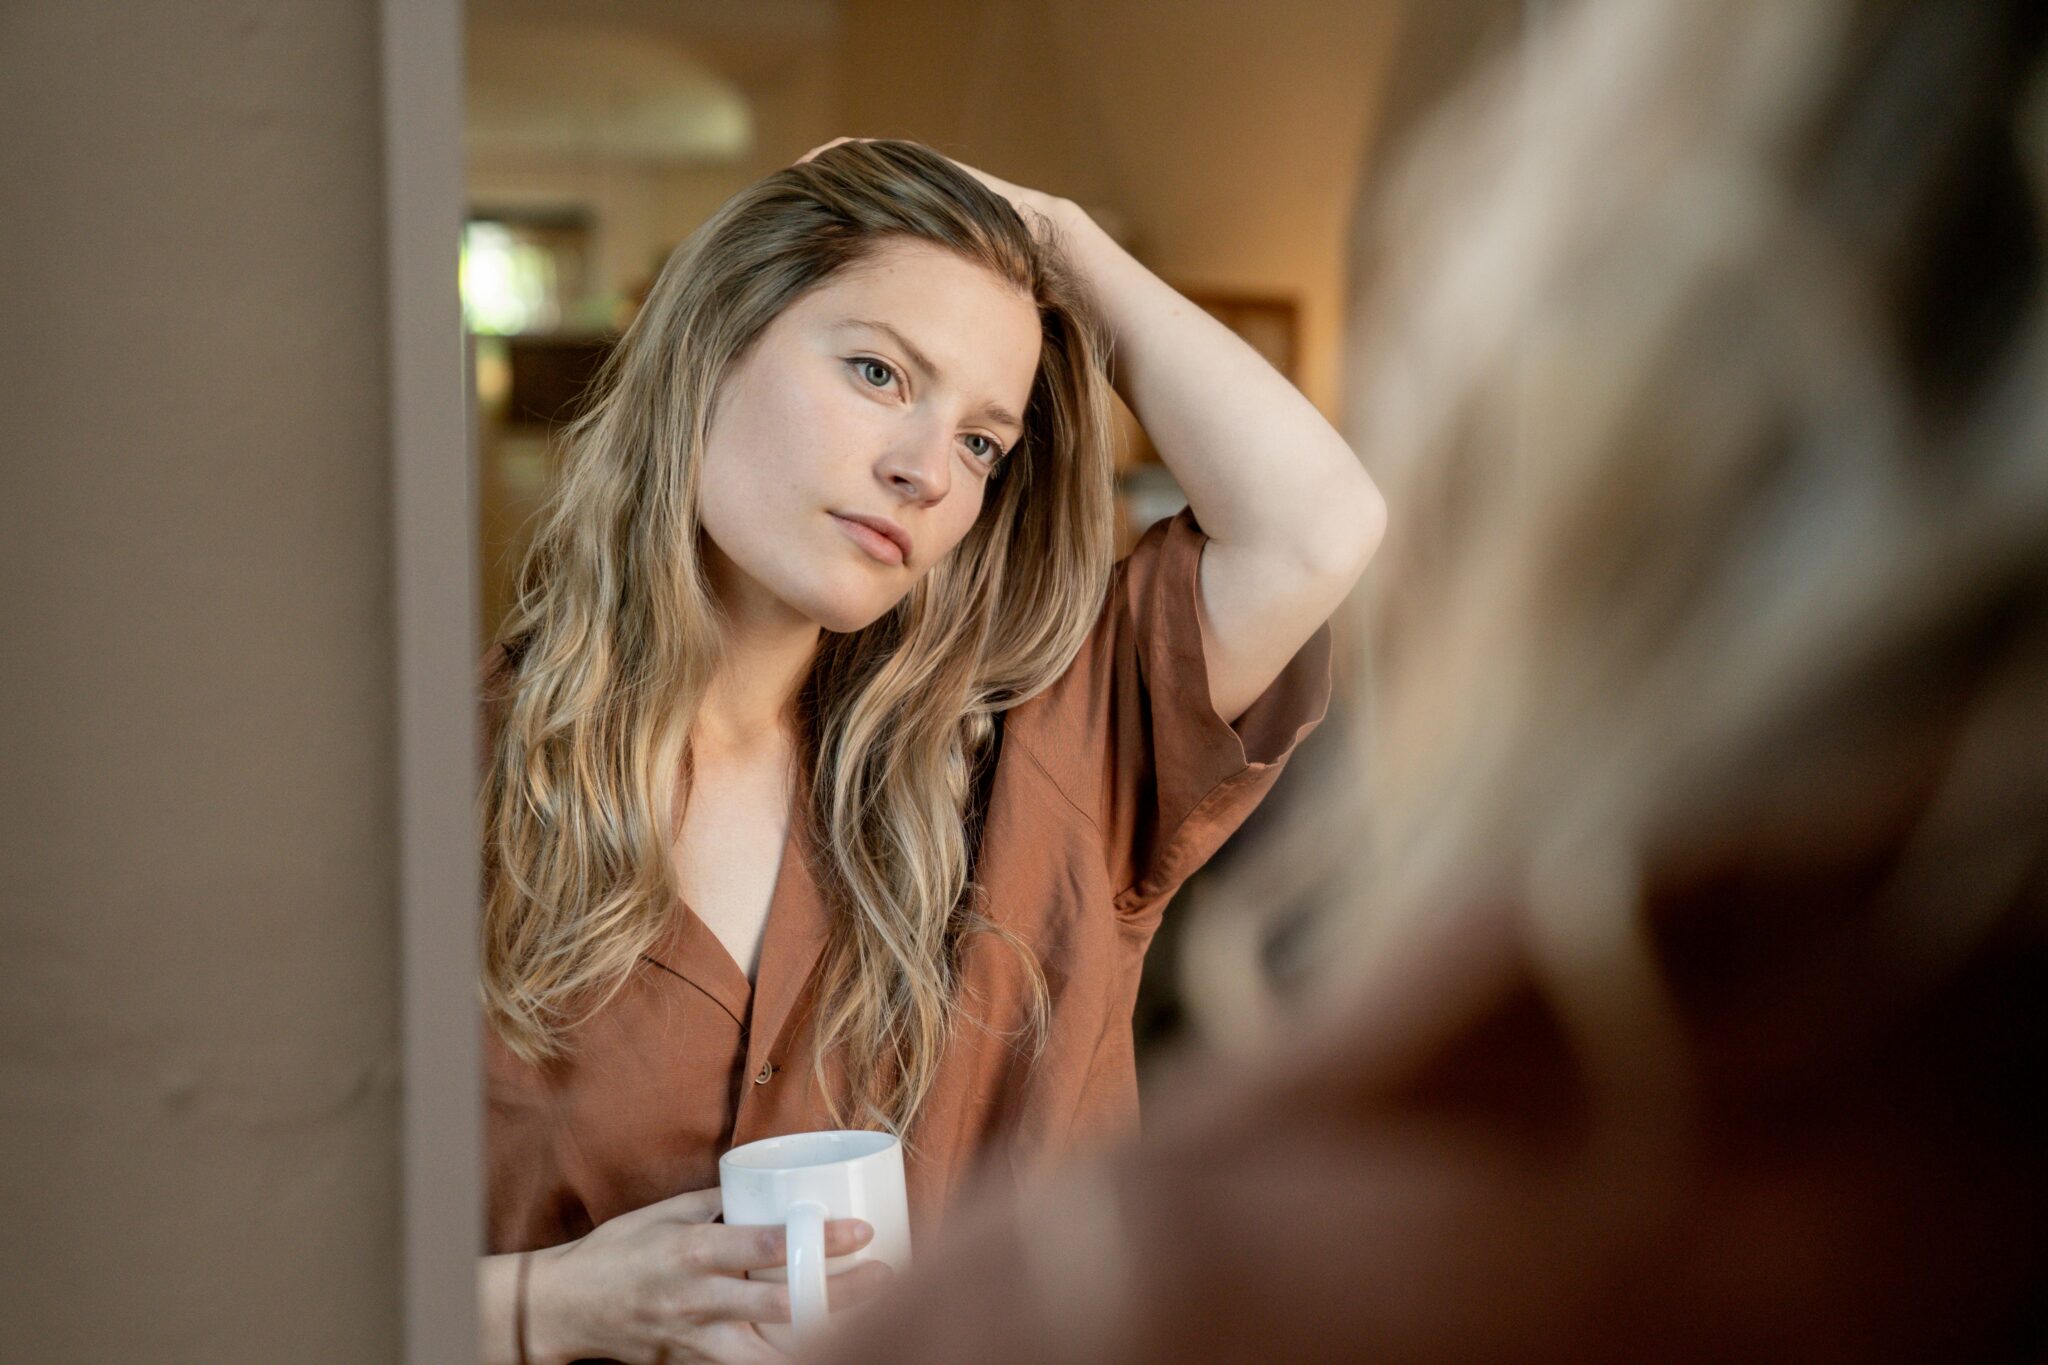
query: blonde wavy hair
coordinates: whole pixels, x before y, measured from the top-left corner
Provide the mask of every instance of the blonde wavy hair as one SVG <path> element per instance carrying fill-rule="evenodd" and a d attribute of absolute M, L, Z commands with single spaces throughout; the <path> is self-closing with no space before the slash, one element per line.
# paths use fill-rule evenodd
<path fill-rule="evenodd" d="M 1318 802 L 1237 866 L 1190 945 L 1191 995 L 1214 1038 L 1251 1037 L 1299 990 L 1334 1003 L 1400 966 L 1393 945 L 1475 906 L 1511 906 L 1526 952 L 1615 1129 L 1685 1114 L 1690 1058 L 1647 915 L 1661 892 L 1704 869 L 1887 868 L 1870 921 L 1881 965 L 1857 987 L 1899 1001 L 1940 982 L 1997 929 L 2040 912 L 2048 827 L 2048 382 L 2048 306 L 2041 235 L 2048 218 L 2048 15 L 2021 0 L 1596 1 L 1566 8 L 1518 61 L 1493 67 L 1427 123 L 1365 217 L 1347 432 L 1388 492 L 1393 528 L 1362 601 L 1371 657 L 1358 745 L 1327 767 Z M 1284 913 L 1256 936 L 1241 921 L 1259 905 Z M 1255 970 L 1248 939 L 1293 968 Z"/>
<path fill-rule="evenodd" d="M 844 1066 L 844 1088 L 823 1086 L 836 1120 L 908 1133 L 961 1009 L 955 978 L 962 945 L 976 933 L 1002 937 L 1024 957 L 1035 992 L 1028 1031 L 1043 1038 L 1045 982 L 1028 949 L 991 919 L 972 883 L 977 781 L 1003 712 L 1051 684 L 1074 658 L 1104 599 L 1114 549 L 1107 335 L 1051 234 L 938 154 L 911 142 L 845 143 L 772 174 L 733 197 L 670 256 L 643 307 L 601 371 L 589 408 L 567 429 L 565 460 L 525 562 L 505 632 L 504 719 L 494 738 L 481 800 L 486 879 L 481 987 L 488 1020 L 513 1053 L 534 1064 L 569 1053 L 573 1026 L 612 998 L 663 932 L 678 901 L 670 855 L 686 794 L 692 718 L 721 659 L 721 616 L 706 582 L 698 507 L 700 457 L 722 382 L 770 322 L 797 299 L 894 240 L 929 242 L 983 266 L 1037 304 L 1044 341 L 1020 441 L 1003 464 L 972 530 L 891 612 L 861 631 L 824 636 L 796 708 L 807 793 L 799 805 L 826 863 L 815 871 L 835 925 L 817 977 L 815 1075 L 824 1086 L 828 1053 Z"/>

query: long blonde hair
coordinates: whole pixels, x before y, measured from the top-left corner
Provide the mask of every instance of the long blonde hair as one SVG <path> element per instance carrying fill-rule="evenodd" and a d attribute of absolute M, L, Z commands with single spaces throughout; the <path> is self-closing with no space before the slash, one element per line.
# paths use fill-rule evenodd
<path fill-rule="evenodd" d="M 1607 1116 L 1624 1126 L 1684 1115 L 1691 1063 L 1647 915 L 1661 891 L 1708 867 L 1760 872 L 1882 859 L 1889 870 L 1872 922 L 1890 976 L 1856 985 L 1903 999 L 1944 978 L 2016 909 L 2037 915 L 2048 821 L 2048 383 L 2048 304 L 2040 234 L 2048 215 L 2048 72 L 2038 5 L 1891 0 L 1615 0 L 1561 9 L 1554 31 L 1440 112 L 1373 204 L 1346 426 L 1388 493 L 1393 528 L 1363 598 L 1372 650 L 1366 739 L 1325 786 L 1321 806 L 1240 867 L 1211 936 L 1250 905 L 1311 906 L 1285 936 L 1302 985 L 1349 997 L 1442 916 L 1505 905 Z M 1224 954 L 1196 951 L 1194 993 L 1218 1038 L 1253 1030 L 1275 1002 Z"/>
<path fill-rule="evenodd" d="M 844 143 L 736 194 L 671 255 L 643 307 L 602 370 L 590 408 L 567 430 L 565 462 L 521 574 L 518 598 L 503 635 L 510 647 L 504 710 L 482 796 L 486 872 L 482 988 L 488 1019 L 513 1052 L 532 1063 L 568 1054 L 573 1026 L 612 997 L 664 931 L 678 896 L 669 854 L 679 826 L 693 717 L 721 656 L 720 616 L 705 579 L 698 512 L 699 459 L 721 384 L 756 337 L 792 302 L 892 240 L 931 242 L 983 266 L 1036 302 L 1043 325 L 1041 358 L 1019 441 L 964 541 L 884 617 L 860 631 L 824 636 L 796 710 L 808 782 L 800 811 L 826 864 L 815 871 L 835 925 L 817 977 L 814 1074 L 824 1083 L 828 1052 L 844 1067 L 844 1088 L 825 1087 L 836 1119 L 908 1132 L 957 1017 L 956 966 L 969 936 L 994 933 L 1024 955 L 1036 993 L 1028 1025 L 1042 1038 L 1045 984 L 1027 948 L 992 920 L 971 885 L 975 786 L 1002 712 L 1052 683 L 1075 656 L 1103 600 L 1114 550 L 1106 334 L 1050 235 L 945 159 L 912 142 Z"/>

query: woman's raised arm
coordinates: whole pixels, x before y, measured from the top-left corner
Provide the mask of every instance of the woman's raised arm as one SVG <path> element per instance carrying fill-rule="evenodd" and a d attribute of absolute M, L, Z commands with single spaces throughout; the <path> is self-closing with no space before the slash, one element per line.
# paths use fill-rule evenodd
<path fill-rule="evenodd" d="M 1200 568 L 1205 653 L 1212 703 L 1224 720 L 1236 721 L 1351 590 L 1379 543 L 1385 522 L 1384 502 L 1356 455 L 1310 402 L 1241 338 L 1136 261 L 1073 203 L 1054 199 L 1040 209 L 1058 228 L 1071 261 L 1085 275 L 1114 338 L 1118 386 L 1182 488 L 1208 541 Z"/>

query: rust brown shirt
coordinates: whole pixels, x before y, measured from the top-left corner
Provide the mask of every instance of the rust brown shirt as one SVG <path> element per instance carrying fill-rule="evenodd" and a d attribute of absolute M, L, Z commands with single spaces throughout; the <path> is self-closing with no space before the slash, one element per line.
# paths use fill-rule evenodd
<path fill-rule="evenodd" d="M 1197 599 L 1197 569 L 1205 538 L 1187 511 L 1151 528 L 1115 570 L 1102 613 L 1071 667 L 1047 691 L 1006 713 L 975 870 L 991 914 L 1033 949 L 1051 987 L 1050 1033 L 1035 1061 L 1005 1039 L 1024 1024 L 1025 983 L 1014 952 L 985 938 L 966 949 L 960 977 L 970 1019 L 954 1033 L 918 1122 L 907 1170 L 913 1227 L 929 1229 L 980 1154 L 997 1152 L 1018 1168 L 1130 1130 L 1138 1112 L 1131 1020 L 1143 956 L 1169 898 L 1264 798 L 1297 743 L 1323 719 L 1330 689 L 1329 628 L 1320 629 L 1234 726 L 1211 706 Z M 717 1181 L 717 1157 L 732 1146 L 777 1134 L 834 1126 L 812 1079 L 809 987 L 830 927 L 802 820 L 793 820 L 766 921 L 756 982 L 751 983 L 708 927 L 679 902 L 669 932 L 641 962 L 626 989 L 573 1035 L 573 1060 L 544 1070 L 525 1065 L 486 1031 L 488 1250 L 503 1252 L 561 1244 L 620 1214 Z"/>

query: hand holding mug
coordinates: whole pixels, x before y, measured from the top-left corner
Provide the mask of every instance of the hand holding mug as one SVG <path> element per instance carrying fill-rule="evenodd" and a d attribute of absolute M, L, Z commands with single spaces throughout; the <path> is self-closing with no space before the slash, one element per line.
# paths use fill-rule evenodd
<path fill-rule="evenodd" d="M 787 1324 L 791 1316 L 788 1288 L 784 1284 L 746 1278 L 749 1271 L 783 1267 L 788 1258 L 782 1226 L 730 1226 L 712 1221 L 722 1210 L 721 1192 L 714 1188 L 678 1195 L 609 1220 L 576 1241 L 532 1253 L 527 1292 L 527 1348 L 531 1365 L 553 1365 L 594 1355 L 635 1365 L 697 1361 L 734 1365 L 765 1365 L 787 1358 L 758 1331 L 758 1324 Z M 888 1264 L 868 1260 L 830 1278 L 830 1296 L 834 1307 L 871 1298 L 892 1276 Z M 870 1243 L 873 1229 L 857 1219 L 831 1219 L 822 1228 L 825 1256 L 849 1256 Z"/>
<path fill-rule="evenodd" d="M 878 1264 L 898 1271 L 909 1267 L 910 1235 L 901 1141 L 884 1131 L 831 1130 L 789 1134 L 752 1142 L 728 1152 L 719 1162 L 727 1223 L 786 1235 L 787 1260 L 751 1269 L 752 1278 L 786 1282 L 793 1330 L 767 1325 L 762 1334 L 771 1343 L 781 1347 L 810 1339 L 825 1326 L 826 1316 L 860 1301 L 840 1291 L 844 1279 Z M 836 1250 L 829 1229 L 852 1218 L 873 1229 L 872 1239 L 850 1252 Z"/>

